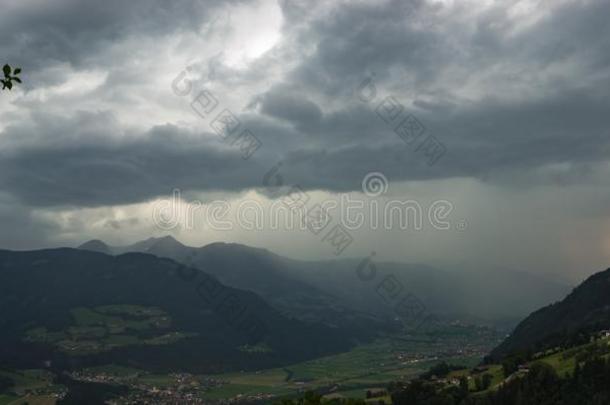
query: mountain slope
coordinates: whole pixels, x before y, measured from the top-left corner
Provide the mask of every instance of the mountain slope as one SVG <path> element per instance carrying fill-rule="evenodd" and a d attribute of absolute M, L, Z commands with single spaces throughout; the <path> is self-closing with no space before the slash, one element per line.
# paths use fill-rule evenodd
<path fill-rule="evenodd" d="M 349 259 L 326 261 L 301 261 L 285 258 L 268 251 L 237 244 L 215 243 L 199 248 L 186 246 L 170 237 L 148 239 L 130 246 L 110 248 L 115 253 L 130 251 L 146 252 L 195 266 L 217 277 L 222 282 L 231 286 L 256 292 L 277 308 L 301 319 L 317 319 L 336 324 L 351 318 L 371 313 L 388 320 L 394 317 L 393 306 L 382 297 L 383 281 L 390 279 L 398 280 L 403 294 L 412 294 L 417 296 L 431 312 L 461 317 L 468 316 L 488 319 L 511 318 L 521 318 L 536 308 L 562 298 L 571 289 L 567 286 L 526 273 L 502 270 L 484 271 L 445 271 L 423 265 L 381 262 L 375 262 L 376 274 L 375 280 L 363 281 L 356 271 L 362 260 Z"/>
<path fill-rule="evenodd" d="M 193 266 L 214 276 L 222 283 L 233 287 L 254 292 L 262 297 L 276 308 L 288 316 L 311 322 L 321 321 L 332 325 L 359 329 L 366 335 L 371 333 L 370 324 L 365 327 L 364 323 L 378 323 L 371 315 L 349 309 L 330 292 L 325 292 L 306 282 L 298 279 L 286 271 L 284 262 L 282 258 L 268 251 L 237 244 L 223 243 L 215 243 L 199 248 L 185 246 L 171 237 L 151 238 L 129 246 L 108 248 L 115 254 L 126 252 L 145 252 L 161 257 L 167 257 L 189 266 Z M 92 242 L 88 242 L 79 248 L 90 246 Z M 357 325 L 362 324 L 362 329 Z"/>
<path fill-rule="evenodd" d="M 88 365 L 113 363 L 162 370 L 187 370 L 206 372 L 222 369 L 238 369 L 285 364 L 349 348 L 348 338 L 339 331 L 317 324 L 309 324 L 285 318 L 254 293 L 225 286 L 208 274 L 153 255 L 134 253 L 115 256 L 75 249 L 54 249 L 26 252 L 0 251 L 0 364 L 17 368 L 40 367 L 43 361 L 52 360 L 54 367 L 69 368 Z M 239 349 L 245 345 L 257 345 L 264 349 L 252 352 Z"/>
<path fill-rule="evenodd" d="M 491 357 L 496 359 L 515 352 L 529 350 L 537 351 L 549 347 L 559 345 L 571 339 L 580 332 L 592 332 L 610 328 L 610 269 L 593 275 L 572 291 L 564 300 L 545 307 L 533 313 L 523 320 L 506 340 L 492 352 Z"/>

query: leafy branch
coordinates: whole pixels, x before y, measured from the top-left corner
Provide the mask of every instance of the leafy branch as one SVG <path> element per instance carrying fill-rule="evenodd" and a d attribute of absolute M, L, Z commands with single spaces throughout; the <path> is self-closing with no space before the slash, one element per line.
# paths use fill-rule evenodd
<path fill-rule="evenodd" d="M 9 89 L 7 90 L 12 90 L 13 86 L 13 82 L 22 83 L 21 79 L 17 76 L 21 73 L 21 68 L 15 68 L 14 70 L 7 64 L 5 64 L 2 69 L 4 74 L 4 79 L 0 79 L 0 83 L 3 85 L 2 90 Z"/>

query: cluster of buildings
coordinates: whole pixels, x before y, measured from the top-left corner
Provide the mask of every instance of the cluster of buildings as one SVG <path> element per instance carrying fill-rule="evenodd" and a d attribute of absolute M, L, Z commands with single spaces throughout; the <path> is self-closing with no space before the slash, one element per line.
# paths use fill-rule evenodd
<path fill-rule="evenodd" d="M 146 373 L 136 372 L 129 374 L 116 374 L 99 371 L 84 370 L 69 374 L 73 379 L 86 382 L 120 385 L 129 387 L 129 392 L 126 396 L 113 400 L 108 404 L 119 405 L 151 404 L 170 405 L 176 404 L 197 405 L 211 402 L 201 398 L 203 393 L 214 387 L 220 387 L 227 382 L 215 378 L 195 376 L 188 373 L 173 373 L 169 375 L 168 382 L 159 385 L 153 384 L 145 380 Z"/>
<path fill-rule="evenodd" d="M 69 373 L 69 376 L 76 381 L 80 381 L 94 383 L 114 384 L 121 385 L 129 385 L 139 377 L 143 374 L 142 373 L 136 372 L 124 375 L 100 371 L 84 370 Z"/>
<path fill-rule="evenodd" d="M 109 405 L 140 405 L 144 404 L 157 405 L 179 405 L 177 404 L 194 405 L 209 404 L 209 401 L 204 401 L 197 392 L 175 390 L 170 388 L 162 389 L 156 389 L 154 388 L 146 391 L 139 390 L 130 392 L 128 395 L 115 400 L 109 401 Z"/>
<path fill-rule="evenodd" d="M 49 386 L 31 389 L 26 389 L 21 395 L 25 396 L 23 398 L 27 403 L 28 397 L 52 397 L 58 401 L 64 399 L 68 393 L 68 389 L 62 386 L 53 385 L 49 385 Z"/>

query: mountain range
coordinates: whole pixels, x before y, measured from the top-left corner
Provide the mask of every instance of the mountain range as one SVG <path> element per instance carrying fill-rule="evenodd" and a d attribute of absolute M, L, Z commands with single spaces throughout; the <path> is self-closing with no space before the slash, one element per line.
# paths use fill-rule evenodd
<path fill-rule="evenodd" d="M 345 350 L 351 346 L 351 337 L 334 327 L 287 318 L 254 293 L 226 286 L 212 276 L 192 267 L 181 265 L 169 259 L 141 253 L 130 253 L 113 256 L 79 249 L 56 249 L 19 252 L 0 250 L 0 365 L 15 368 L 39 368 L 45 365 L 60 369 L 70 369 L 101 364 L 117 364 L 151 370 L 184 370 L 200 372 L 268 367 L 298 361 Z"/>
<path fill-rule="evenodd" d="M 215 243 L 200 247 L 189 247 L 171 237 L 145 239 L 129 246 L 111 246 L 99 240 L 90 241 L 78 247 L 29 251 L 0 250 L 0 363 L 5 367 L 19 369 L 47 367 L 56 371 L 73 370 L 99 365 L 114 364 L 160 372 L 180 370 L 198 373 L 278 367 L 347 350 L 362 341 L 368 341 L 385 332 L 399 332 L 392 306 L 383 300 L 388 291 L 384 286 L 391 278 L 395 294 L 417 294 L 428 309 L 447 321 L 469 317 L 497 320 L 507 316 L 516 316 L 541 302 L 544 308 L 531 312 L 490 355 L 490 359 L 499 360 L 514 353 L 539 351 L 558 346 L 569 346 L 566 342 L 610 327 L 610 269 L 593 275 L 560 301 L 570 287 L 528 274 L 508 271 L 486 275 L 472 271 L 448 271 L 422 265 L 382 262 L 374 258 L 315 261 L 302 261 L 286 258 L 266 250 L 237 244 Z"/>
<path fill-rule="evenodd" d="M 215 276 L 226 285 L 255 292 L 279 310 L 291 316 L 305 320 L 319 320 L 333 324 L 344 324 L 349 320 L 375 317 L 389 320 L 395 317 L 393 305 L 387 303 L 385 287 L 392 283 L 401 295 L 416 295 L 430 312 L 448 317 L 467 317 L 486 320 L 520 319 L 539 307 L 561 299 L 570 291 L 571 287 L 556 281 L 523 272 L 503 270 L 475 271 L 447 271 L 423 265 L 374 261 L 375 278 L 365 280 L 359 276 L 358 269 L 368 258 L 318 261 L 300 261 L 282 257 L 264 249 L 254 248 L 238 244 L 214 243 L 201 247 L 185 246 L 172 237 L 152 238 L 127 246 L 110 246 L 100 240 L 91 240 L 78 248 L 113 254 L 129 252 L 145 252 L 193 266 Z"/>

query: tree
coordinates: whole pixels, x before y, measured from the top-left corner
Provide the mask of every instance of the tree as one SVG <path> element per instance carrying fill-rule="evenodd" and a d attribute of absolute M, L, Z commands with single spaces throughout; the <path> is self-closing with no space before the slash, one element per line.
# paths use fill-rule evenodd
<path fill-rule="evenodd" d="M 465 399 L 466 395 L 467 397 L 469 392 L 469 387 L 468 380 L 465 376 L 461 376 L 459 379 L 459 386 L 461 394 Z"/>
<path fill-rule="evenodd" d="M 482 386 L 483 390 L 484 390 L 488 389 L 491 385 L 493 378 L 492 374 L 486 373 L 482 376 Z"/>
<path fill-rule="evenodd" d="M 22 83 L 21 79 L 17 76 L 21 73 L 21 68 L 16 68 L 13 70 L 10 65 L 6 64 L 3 67 L 4 79 L 0 79 L 0 83 L 3 85 L 2 90 L 9 89 L 7 90 L 12 90 L 13 86 L 13 82 Z"/>
<path fill-rule="evenodd" d="M 480 376 L 476 376 L 474 379 L 475 387 L 476 392 L 481 391 L 485 388 L 483 388 L 483 384 L 482 380 Z"/>

